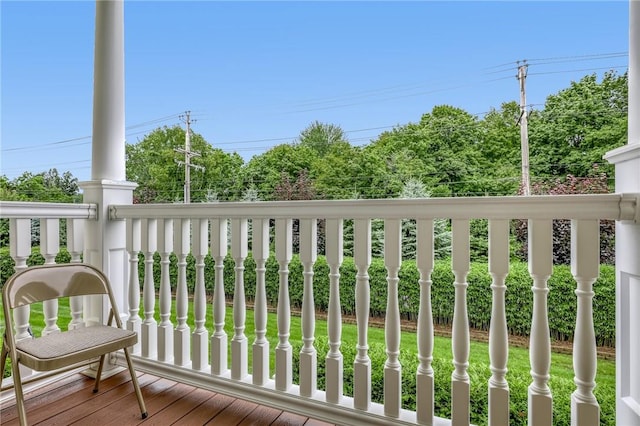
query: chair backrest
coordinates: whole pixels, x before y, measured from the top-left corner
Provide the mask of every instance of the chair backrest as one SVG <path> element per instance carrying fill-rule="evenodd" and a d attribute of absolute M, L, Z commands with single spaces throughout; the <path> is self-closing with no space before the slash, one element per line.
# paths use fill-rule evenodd
<path fill-rule="evenodd" d="M 99 294 L 111 294 L 108 280 L 104 274 L 94 267 L 86 264 L 78 263 L 74 264 L 62 264 L 34 266 L 15 273 L 5 284 L 3 290 L 3 302 L 6 307 L 13 309 L 17 307 L 47 300 L 65 297 Z"/>

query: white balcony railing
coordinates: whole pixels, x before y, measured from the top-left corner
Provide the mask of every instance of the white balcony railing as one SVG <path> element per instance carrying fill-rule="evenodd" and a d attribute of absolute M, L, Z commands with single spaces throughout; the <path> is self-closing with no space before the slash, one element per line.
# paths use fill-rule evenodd
<path fill-rule="evenodd" d="M 453 424 L 468 424 L 471 410 L 469 375 L 470 336 L 466 293 L 469 268 L 469 219 L 489 219 L 489 272 L 493 279 L 490 337 L 489 419 L 491 424 L 509 423 L 509 385 L 506 371 L 509 351 L 505 306 L 505 278 L 509 271 L 509 219 L 526 219 L 529 223 L 529 269 L 533 284 L 533 310 L 530 345 L 531 377 L 528 408 L 530 424 L 552 425 L 552 397 L 549 387 L 551 345 L 548 326 L 547 283 L 552 271 L 552 219 L 572 220 L 572 271 L 577 283 L 577 318 L 574 336 L 574 369 L 576 388 L 572 396 L 572 416 L 597 420 L 598 403 L 594 395 L 596 368 L 596 350 L 592 308 L 593 284 L 599 274 L 599 220 L 638 220 L 637 194 L 612 194 L 608 195 L 385 200 L 278 202 L 109 206 L 111 220 L 126 220 L 130 271 L 127 286 L 128 306 L 119 307 L 127 315 L 127 327 L 140 333 L 139 345 L 135 349 L 137 367 L 173 379 L 217 390 L 236 396 L 341 424 L 446 424 L 450 421 L 434 417 L 433 324 L 430 290 L 434 261 L 433 219 L 444 218 L 452 220 L 452 270 L 455 277 L 455 298 L 452 340 L 454 370 L 451 379 Z M 420 275 L 416 412 L 401 407 L 400 320 L 398 297 L 402 219 L 416 219 L 418 237 L 416 262 Z M 387 272 L 387 304 L 385 324 L 384 404 L 371 402 L 371 362 L 368 355 L 368 335 L 370 294 L 368 270 L 371 263 L 372 219 L 384 219 L 384 262 Z M 303 267 L 302 340 L 298 383 L 293 383 L 292 346 L 290 340 L 289 264 L 293 253 L 292 222 L 299 219 L 299 257 Z M 329 272 L 328 336 L 316 336 L 313 277 L 317 251 L 317 219 L 326 220 L 326 256 Z M 2 203 L 2 218 L 11 218 L 11 254 L 19 268 L 24 267 L 31 217 L 45 217 L 43 230 L 53 226 L 54 214 L 13 211 L 13 203 Z M 266 338 L 267 308 L 265 271 L 271 232 L 275 237 L 275 257 L 279 266 L 279 287 L 277 309 L 278 345 L 271 349 Z M 357 342 L 341 342 L 342 319 L 339 288 L 346 285 L 355 289 Z M 354 284 L 339 281 L 343 247 L 343 221 L 354 220 L 354 261 L 357 271 Z M 205 256 L 209 254 L 214 258 L 213 329 L 206 329 Z M 343 358 L 340 350 L 346 345 L 355 346 L 353 397 L 343 395 Z M 317 353 L 313 341 L 328 338 L 330 350 L 326 358 L 325 391 L 317 390 Z M 255 285 L 255 333 L 246 333 L 245 284 Z M 234 294 L 224 294 L 224 261 L 230 247 L 234 264 Z M 256 283 L 244 283 L 244 263 L 249 251 L 249 233 L 255 266 Z M 196 272 L 193 295 L 187 291 L 186 255 L 194 255 Z M 227 297 L 233 299 L 233 335 L 228 337 L 224 329 Z M 58 213 L 58 217 L 70 218 L 68 245 L 77 243 L 76 213 Z M 169 256 L 174 253 L 178 260 L 178 283 L 169 283 Z M 57 249 L 43 231 L 42 250 L 49 263 Z M 154 254 L 160 254 L 159 294 L 153 280 Z M 138 253 L 144 254 L 144 281 L 138 279 Z M 275 375 L 270 375 L 269 356 L 275 354 Z M 196 321 L 192 330 L 186 321 L 190 309 Z M 92 217 L 92 206 L 81 206 L 87 219 Z M 55 329 L 54 307 L 46 315 Z M 69 248 L 73 260 L 80 259 L 77 249 Z M 28 312 L 18 327 L 28 328 Z M 248 363 L 250 349 L 253 355 L 251 372 Z M 176 287 L 175 300 L 170 287 Z"/>
<path fill-rule="evenodd" d="M 219 386 L 240 396 L 284 408 L 296 407 L 308 414 L 340 424 L 404 423 L 437 424 L 433 409 L 433 371 L 432 366 L 433 332 L 430 295 L 430 277 L 433 267 L 433 218 L 452 219 L 452 269 L 455 276 L 455 299 L 452 342 L 454 370 L 452 377 L 452 423 L 468 424 L 471 407 L 469 392 L 469 332 L 466 293 L 469 264 L 469 219 L 489 218 L 489 271 L 493 278 L 493 301 L 490 340 L 491 378 L 489 382 L 490 423 L 507 424 L 509 416 L 509 387 L 505 376 L 508 356 L 508 341 L 504 302 L 505 278 L 509 270 L 509 219 L 529 219 L 529 268 L 533 283 L 533 312 L 530 349 L 532 383 L 529 389 L 529 424 L 552 424 L 552 397 L 548 385 L 551 353 L 547 307 L 547 282 L 552 272 L 552 219 L 571 219 L 574 237 L 572 270 L 577 282 L 578 309 L 574 345 L 576 390 L 572 397 L 578 418 L 591 417 L 599 408 L 592 391 L 595 386 L 596 351 L 592 311 L 592 285 L 599 273 L 599 219 L 634 219 L 637 197 L 620 195 L 436 199 L 420 200 L 382 200 L 110 206 L 111 219 L 127 219 L 128 246 L 132 272 L 137 271 L 138 252 L 144 253 L 146 275 L 141 289 L 135 273 L 130 273 L 128 327 L 141 332 L 140 362 L 147 368 L 204 385 Z M 417 220 L 417 267 L 420 273 L 421 300 L 418 327 L 417 412 L 401 409 L 400 319 L 397 288 L 401 254 L 401 219 Z M 371 219 L 384 219 L 384 261 L 387 272 L 388 294 L 385 329 L 387 359 L 384 366 L 384 405 L 371 402 L 371 368 L 367 337 L 370 298 L 368 269 L 371 262 Z M 330 272 L 330 288 L 328 337 L 330 348 L 326 362 L 325 391 L 317 391 L 313 278 L 316 255 L 316 219 L 326 219 L 326 257 Z M 300 219 L 299 256 L 303 267 L 302 340 L 298 384 L 292 383 L 292 350 L 290 342 L 289 263 L 292 257 L 292 219 Z M 275 256 L 279 265 L 278 328 L 279 341 L 275 351 L 275 377 L 269 377 L 269 347 L 266 338 L 265 262 L 269 256 L 269 219 L 275 220 Z M 248 253 L 248 220 L 252 222 L 252 254 L 256 264 L 255 334 L 253 338 L 253 369 L 248 371 L 249 338 L 245 332 L 244 262 Z M 355 286 L 357 342 L 341 342 L 341 312 L 338 287 L 342 285 Z M 354 220 L 354 262 L 357 268 L 356 283 L 340 283 L 343 241 L 343 220 Z M 214 330 L 205 330 L 204 256 L 210 252 L 215 262 L 215 284 L 213 298 Z M 342 395 L 343 371 L 341 345 L 355 345 L 358 351 L 354 364 L 353 398 Z M 196 330 L 189 330 L 185 322 L 188 305 L 185 258 L 190 251 L 195 258 L 196 274 L 193 304 Z M 171 305 L 167 263 L 171 252 L 177 255 L 179 268 L 176 304 L 177 324 L 170 324 Z M 230 223 L 230 246 L 235 265 L 235 287 L 233 295 L 224 294 L 222 276 L 228 245 L 226 224 Z M 161 254 L 160 325 L 153 318 L 156 296 L 152 277 L 154 252 Z M 225 298 L 233 296 L 233 337 L 224 333 Z M 143 295 L 144 316 L 138 313 L 140 289 Z M 226 362 L 230 343 L 231 363 Z"/>

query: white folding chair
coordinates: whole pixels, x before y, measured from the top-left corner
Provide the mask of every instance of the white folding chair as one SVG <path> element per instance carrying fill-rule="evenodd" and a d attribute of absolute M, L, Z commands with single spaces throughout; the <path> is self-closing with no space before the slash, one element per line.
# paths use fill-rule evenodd
<path fill-rule="evenodd" d="M 137 343 L 137 333 L 123 329 L 109 281 L 105 275 L 96 268 L 86 264 L 76 263 L 72 264 L 48 265 L 31 267 L 16 273 L 7 280 L 2 291 L 5 327 L 2 351 L 0 358 L 1 367 L 0 382 L 1 386 L 7 355 L 11 359 L 14 387 L 21 426 L 27 424 L 22 383 L 19 366 L 23 365 L 37 371 L 52 371 L 94 362 L 99 356 L 99 364 L 93 392 L 97 392 L 104 363 L 107 354 L 123 349 L 143 419 L 148 416 L 129 353 L 128 348 Z M 107 323 L 84 327 L 16 341 L 12 310 L 17 308 L 46 300 L 68 297 L 107 294 L 110 307 Z M 117 327 L 111 326 L 114 319 Z"/>

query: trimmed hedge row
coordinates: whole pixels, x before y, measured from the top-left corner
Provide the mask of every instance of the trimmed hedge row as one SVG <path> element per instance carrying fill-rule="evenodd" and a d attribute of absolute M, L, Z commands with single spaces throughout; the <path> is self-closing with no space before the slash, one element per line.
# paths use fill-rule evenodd
<path fill-rule="evenodd" d="M 548 283 L 550 291 L 548 295 L 549 325 L 552 337 L 558 340 L 571 340 L 575 326 L 576 310 L 575 282 L 571 274 L 569 265 L 557 265 Z M 506 313 L 509 332 L 515 335 L 529 336 L 532 313 L 532 280 L 528 272 L 526 263 L 512 262 L 506 281 Z M 594 322 L 597 345 L 615 346 L 615 267 L 603 264 L 600 269 L 600 277 L 594 284 L 595 295 L 593 300 Z M 491 280 L 486 263 L 472 263 L 468 277 L 467 301 L 470 327 L 482 330 L 489 330 L 492 298 Z M 432 282 L 431 291 L 433 317 L 436 324 L 451 324 L 453 318 L 454 296 L 454 277 L 449 260 L 436 261 L 431 277 Z M 399 274 L 400 315 L 405 319 L 416 320 L 419 309 L 419 274 L 414 261 L 404 261 Z M 387 274 L 382 259 L 374 259 L 368 271 L 370 282 L 370 311 L 372 316 L 384 316 L 386 310 Z M 340 270 L 340 294 L 343 313 L 347 315 L 355 315 L 355 294 L 356 270 L 352 258 L 346 258 Z M 329 269 L 324 257 L 320 256 L 314 266 L 314 299 L 317 310 L 328 311 L 329 291 Z M 291 307 L 298 308 L 302 307 L 303 289 L 302 266 L 298 257 L 294 256 L 289 266 L 289 288 Z M 279 265 L 272 255 L 267 262 L 266 279 L 267 303 L 273 306 L 277 305 L 279 281 Z M 255 261 L 249 256 L 244 263 L 245 294 L 249 301 L 255 298 Z M 233 258 L 226 257 L 224 271 L 225 293 L 229 299 L 234 292 L 235 272 Z M 8 250 L 4 249 L 0 251 L 1 284 L 13 273 L 13 261 L 8 254 Z M 209 255 L 205 259 L 205 283 L 209 296 L 213 293 L 215 268 L 213 259 Z M 190 255 L 187 259 L 187 281 L 191 292 L 195 281 L 195 259 Z M 172 254 L 170 265 L 171 284 L 175 286 L 177 279 L 177 258 Z M 160 282 L 160 256 L 154 255 L 154 282 L 157 288 Z M 145 259 L 141 253 L 139 260 L 140 284 L 144 282 Z M 34 253 L 28 260 L 29 265 L 43 263 L 42 256 Z M 69 254 L 62 249 L 57 261 L 64 262 L 69 260 Z"/>
<path fill-rule="evenodd" d="M 550 290 L 548 298 L 550 332 L 554 339 L 564 341 L 573 339 L 576 317 L 576 284 L 568 265 L 556 265 L 548 284 Z M 509 333 L 528 337 L 530 331 L 533 301 L 531 288 L 532 283 L 527 264 L 522 262 L 512 262 L 506 281 L 506 314 Z M 593 300 L 594 322 L 597 345 L 615 347 L 615 266 L 601 265 L 599 278 L 594 284 L 595 295 Z M 482 330 L 489 330 L 492 299 L 491 280 L 486 263 L 472 263 L 468 277 L 467 301 L 470 327 Z M 431 277 L 432 283 L 431 289 L 432 309 L 435 323 L 446 325 L 452 324 L 454 304 L 454 277 L 449 260 L 436 261 Z M 404 319 L 416 320 L 419 312 L 420 276 L 414 261 L 404 261 L 399 274 L 400 313 Z M 374 259 L 368 271 L 370 283 L 370 311 L 372 316 L 383 317 L 386 311 L 387 273 L 382 259 Z M 340 295 L 343 314 L 355 316 L 355 295 L 356 269 L 352 259 L 346 257 L 340 269 Z M 329 299 L 329 269 L 324 257 L 319 256 L 314 267 L 314 300 L 316 309 L 327 312 Z M 289 265 L 289 293 L 292 308 L 301 308 L 303 296 L 303 282 L 302 265 L 295 255 Z M 277 307 L 279 280 L 279 265 L 272 255 L 266 263 L 266 282 L 267 304 Z M 255 263 L 250 255 L 244 262 L 245 295 L 249 301 L 255 298 Z M 235 266 L 232 257 L 227 257 L 224 262 L 225 293 L 229 299 L 234 292 Z M 213 295 L 215 269 L 213 259 L 209 255 L 205 259 L 205 283 L 208 294 Z M 195 282 L 194 257 L 187 256 L 187 281 L 191 292 Z M 156 253 L 154 263 L 154 281 L 158 287 L 160 280 L 160 258 Z M 172 255 L 170 264 L 171 284 L 175 285 L 177 273 L 176 260 Z M 139 266 L 141 284 L 144 276 L 144 261 L 141 254 Z"/>
<path fill-rule="evenodd" d="M 470 400 L 474 402 L 470 420 L 472 424 L 488 424 L 488 399 L 487 384 L 491 374 L 488 362 L 476 359 L 470 362 L 468 373 L 470 377 Z M 510 394 L 510 425 L 526 425 L 528 413 L 528 387 L 531 382 L 531 377 L 528 369 L 509 370 L 508 375 Z M 451 377 L 453 366 L 451 359 L 435 358 L 431 361 L 434 372 L 434 401 L 435 415 L 444 418 L 451 418 Z M 553 420 L 555 425 L 570 425 L 570 395 L 575 389 L 575 385 L 571 379 L 552 376 L 549 383 L 554 398 L 553 407 Z M 400 360 L 402 367 L 402 408 L 416 410 L 416 371 L 419 363 L 415 354 L 405 349 L 401 349 Z M 384 383 L 384 364 L 387 356 L 383 342 L 369 342 L 368 354 L 371 360 L 371 396 L 373 402 L 383 403 Z M 614 425 L 615 395 L 610 389 L 596 387 L 594 392 L 601 407 L 601 425 Z M 340 349 L 344 358 L 344 395 L 353 396 L 353 364 L 356 354 L 355 345 L 342 345 Z M 325 358 L 329 348 L 327 339 L 316 339 L 314 345 L 318 352 L 317 360 L 318 388 L 325 391 Z M 293 381 L 299 383 L 299 353 L 302 346 L 301 342 L 291 342 L 293 347 Z"/>

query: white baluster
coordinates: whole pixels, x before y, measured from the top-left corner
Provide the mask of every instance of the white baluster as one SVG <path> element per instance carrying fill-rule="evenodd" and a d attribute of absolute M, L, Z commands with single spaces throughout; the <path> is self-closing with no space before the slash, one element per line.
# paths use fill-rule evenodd
<path fill-rule="evenodd" d="M 192 222 L 192 253 L 195 258 L 196 281 L 195 283 L 193 304 L 194 310 L 195 328 L 192 334 L 192 368 L 195 370 L 202 370 L 209 366 L 208 361 L 208 347 L 209 337 L 208 332 L 205 327 L 206 311 L 206 297 L 204 273 L 205 263 L 204 264 L 205 257 L 208 252 L 208 220 L 204 219 L 194 219 Z"/>
<path fill-rule="evenodd" d="M 489 345 L 490 367 L 492 374 L 488 382 L 489 424 L 493 426 L 500 426 L 509 424 L 509 385 L 505 378 L 507 372 L 508 352 L 508 333 L 505 309 L 505 280 L 509 270 L 509 220 L 489 220 L 489 271 L 492 277 L 492 310 L 489 334 Z"/>
<path fill-rule="evenodd" d="M 213 300 L 214 332 L 211 338 L 211 370 L 212 374 L 220 375 L 227 371 L 227 359 L 228 355 L 227 340 L 227 335 L 224 329 L 226 308 L 225 304 L 224 277 L 223 273 L 224 269 L 224 260 L 227 254 L 227 220 L 215 219 L 211 219 L 211 253 L 215 263 L 215 280 Z"/>
<path fill-rule="evenodd" d="M 430 292 L 432 283 L 431 276 L 434 264 L 433 229 L 433 219 L 418 219 L 416 226 L 416 263 L 420 276 L 419 280 L 420 288 L 420 303 L 417 328 L 418 354 L 419 364 L 416 375 L 416 410 L 417 422 L 422 425 L 432 425 L 434 418 L 434 372 L 432 367 L 434 338 L 431 298 Z"/>
<path fill-rule="evenodd" d="M 67 219 L 67 248 L 71 258 L 70 263 L 80 263 L 84 245 L 83 243 L 84 237 L 84 231 L 85 219 Z M 70 302 L 71 320 L 68 326 L 69 331 L 70 330 L 86 326 L 82 317 L 83 313 L 83 297 L 79 296 L 77 297 L 71 297 Z"/>
<path fill-rule="evenodd" d="M 368 355 L 368 325 L 370 309 L 370 290 L 368 270 L 371 262 L 371 228 L 369 219 L 355 219 L 354 224 L 354 260 L 357 271 L 356 278 L 355 298 L 356 308 L 356 318 L 358 333 L 357 353 L 354 362 L 354 408 L 362 410 L 369 410 L 371 402 L 371 361 Z"/>
<path fill-rule="evenodd" d="M 12 219 L 10 221 L 10 254 L 15 263 L 15 271 L 17 272 L 27 268 L 27 260 L 31 253 L 31 219 Z M 30 317 L 30 305 L 25 305 L 14 310 L 15 337 L 17 341 L 32 337 L 29 323 Z"/>
<path fill-rule="evenodd" d="M 235 282 L 233 304 L 234 334 L 231 343 L 231 353 L 232 357 L 231 376 L 233 379 L 242 380 L 248 373 L 248 339 L 244 333 L 246 316 L 246 307 L 244 285 L 244 262 L 247 256 L 247 219 L 231 219 L 232 233 L 232 253 L 235 263 Z"/>
<path fill-rule="evenodd" d="M 141 317 L 139 316 L 140 300 L 140 288 L 138 267 L 139 263 L 138 254 L 141 249 L 141 219 L 128 219 L 126 222 L 126 237 L 127 241 L 126 245 L 129 256 L 129 263 L 130 267 L 129 272 L 128 300 L 129 310 L 129 316 L 126 322 L 126 326 L 128 330 L 134 331 L 139 335 L 138 342 L 132 347 L 132 352 L 137 354 L 141 352 Z"/>
<path fill-rule="evenodd" d="M 267 382 L 269 378 L 269 342 L 266 338 L 267 324 L 267 303 L 265 283 L 266 265 L 266 261 L 269 256 L 269 219 L 252 219 L 252 254 L 256 264 L 256 291 L 254 312 L 255 332 L 256 336 L 252 346 L 253 352 L 253 369 L 252 374 L 254 385 L 264 386 Z"/>
<path fill-rule="evenodd" d="M 190 219 L 176 219 L 174 222 L 174 250 L 177 257 L 177 273 L 176 296 L 176 317 L 177 323 L 174 333 L 174 365 L 184 366 L 188 364 L 190 360 L 190 329 L 187 323 L 188 311 L 188 293 L 186 273 L 187 265 L 187 258 L 190 248 Z"/>
<path fill-rule="evenodd" d="M 384 366 L 384 414 L 391 417 L 399 417 L 401 406 L 401 365 L 399 361 L 400 347 L 400 315 L 398 299 L 398 276 L 401 264 L 401 220 L 395 219 L 385 219 L 384 224 L 384 261 L 387 272 L 387 302 L 385 322 L 386 360 Z"/>
<path fill-rule="evenodd" d="M 59 251 L 59 219 L 40 219 L 40 251 L 45 260 L 45 264 L 55 264 L 55 258 Z M 43 301 L 43 311 L 46 325 L 42 332 L 42 336 L 54 333 L 59 333 L 61 328 L 57 325 L 58 315 L 58 298 Z"/>
<path fill-rule="evenodd" d="M 552 273 L 552 220 L 528 220 L 528 238 L 529 272 L 533 280 L 533 313 L 530 340 L 530 357 L 532 382 L 528 390 L 528 421 L 530 425 L 552 425 L 552 395 L 548 385 L 551 355 L 550 335 L 549 331 L 547 301 L 548 289 L 547 282 Z"/>
<path fill-rule="evenodd" d="M 452 346 L 454 370 L 452 374 L 452 425 L 468 425 L 470 420 L 470 380 L 467 372 L 470 347 L 470 337 L 467 307 L 467 297 L 466 290 L 468 285 L 466 281 L 469 270 L 469 220 L 452 220 L 452 268 L 455 278 L 455 291 L 454 314 L 452 329 Z"/>
<path fill-rule="evenodd" d="M 574 336 L 573 359 L 576 389 L 571 396 L 571 425 L 576 426 L 595 426 L 600 424 L 600 411 L 598 402 L 592 391 L 596 385 L 595 381 L 597 366 L 597 352 L 593 318 L 593 284 L 599 276 L 599 256 L 600 252 L 599 235 L 599 220 L 571 220 L 571 271 L 577 283 L 576 295 L 577 299 L 577 309 L 576 328 Z"/>
<path fill-rule="evenodd" d="M 340 351 L 342 324 L 340 293 L 339 289 L 340 267 L 343 261 L 343 219 L 326 219 L 326 241 L 325 245 L 326 257 L 329 268 L 330 291 L 327 322 L 330 348 L 325 361 L 325 370 L 326 376 L 325 380 L 326 396 L 326 402 L 339 403 L 343 395 L 343 356 Z"/>
<path fill-rule="evenodd" d="M 170 277 L 170 255 L 173 251 L 173 219 L 164 219 L 159 221 L 158 226 L 158 250 L 161 260 L 160 304 L 160 322 L 158 325 L 158 360 L 165 362 L 171 362 L 173 355 L 173 325 L 170 320 L 172 299 Z"/>
<path fill-rule="evenodd" d="M 302 315 L 301 319 L 303 346 L 300 353 L 300 394 L 311 398 L 317 389 L 317 352 L 313 344 L 315 340 L 314 334 L 315 330 L 315 307 L 313 289 L 313 267 L 317 257 L 317 219 L 300 219 L 300 258 L 303 269 L 303 294 Z"/>
<path fill-rule="evenodd" d="M 15 219 L 13 217 L 10 221 L 9 237 L 10 241 L 10 255 L 15 263 L 15 271 L 18 272 L 27 268 L 27 260 L 31 253 L 31 219 Z M 30 323 L 30 305 L 24 305 L 13 310 L 15 334 L 15 340 L 18 341 L 32 338 Z M 20 373 L 23 378 L 33 374 L 33 370 L 20 365 Z"/>
<path fill-rule="evenodd" d="M 292 387 L 292 348 L 289 342 L 290 330 L 290 303 L 288 287 L 288 276 L 289 272 L 288 267 L 292 257 L 292 219 L 276 219 L 276 233 L 275 237 L 276 247 L 276 258 L 279 264 L 279 290 L 277 312 L 277 316 L 278 334 L 279 342 L 275 350 L 276 360 L 275 371 L 276 379 L 276 390 L 287 391 Z"/>
<path fill-rule="evenodd" d="M 157 353 L 157 323 L 154 317 L 155 311 L 155 286 L 153 274 L 153 269 L 154 261 L 153 256 L 157 249 L 157 219 L 144 219 L 142 226 L 142 248 L 145 258 L 145 273 L 143 287 L 143 299 L 144 319 L 142 323 L 142 356 L 150 358 L 155 357 Z"/>

